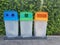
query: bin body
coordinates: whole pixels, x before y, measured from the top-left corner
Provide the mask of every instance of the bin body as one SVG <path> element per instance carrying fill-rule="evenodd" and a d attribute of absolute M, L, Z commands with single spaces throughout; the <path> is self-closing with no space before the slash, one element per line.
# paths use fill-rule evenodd
<path fill-rule="evenodd" d="M 6 36 L 9 37 L 17 37 L 18 35 L 18 15 L 16 11 L 4 11 L 4 18 L 5 26 Z"/>
<path fill-rule="evenodd" d="M 35 36 L 40 37 L 45 37 L 46 36 L 46 32 L 47 22 L 43 21 L 35 21 L 34 25 L 34 29 L 35 31 L 34 32 Z"/>
<path fill-rule="evenodd" d="M 33 21 L 33 16 L 31 12 L 21 12 L 20 15 L 20 21 L 21 33 L 21 37 L 32 37 L 32 26 L 33 23 L 32 19 Z M 24 15 L 27 14 L 26 16 Z M 27 17 L 27 15 L 28 15 L 28 16 Z"/>
<path fill-rule="evenodd" d="M 20 22 L 21 26 L 21 36 L 26 37 L 31 37 L 32 35 L 32 21 L 22 21 Z"/>
<path fill-rule="evenodd" d="M 46 30 L 47 26 L 48 14 L 45 12 L 37 12 L 35 15 L 34 28 L 34 33 L 36 37 L 46 37 Z M 40 16 L 39 17 L 39 15 L 40 15 Z M 44 17 L 44 15 L 45 15 L 45 16 Z"/>

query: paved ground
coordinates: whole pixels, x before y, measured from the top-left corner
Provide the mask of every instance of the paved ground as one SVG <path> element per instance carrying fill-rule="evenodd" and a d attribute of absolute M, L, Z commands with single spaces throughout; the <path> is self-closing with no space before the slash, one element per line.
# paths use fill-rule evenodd
<path fill-rule="evenodd" d="M 47 39 L 30 39 L 32 40 L 28 39 L 24 40 L 25 39 L 15 40 L 4 40 L 3 37 L 0 37 L 0 45 L 60 45 L 60 36 L 47 36 Z"/>

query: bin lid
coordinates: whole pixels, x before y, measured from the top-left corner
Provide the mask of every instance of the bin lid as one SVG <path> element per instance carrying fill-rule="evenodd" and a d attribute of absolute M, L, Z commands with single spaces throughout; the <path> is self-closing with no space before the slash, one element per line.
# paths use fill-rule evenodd
<path fill-rule="evenodd" d="M 31 12 L 20 12 L 20 20 L 23 21 L 30 21 L 31 20 L 32 22 L 33 18 L 33 13 Z"/>
<path fill-rule="evenodd" d="M 48 12 L 36 12 L 34 17 L 35 19 L 34 20 L 44 21 L 48 21 Z"/>
<path fill-rule="evenodd" d="M 5 10 L 4 13 L 4 20 L 10 21 L 11 20 L 16 20 L 17 22 L 18 18 L 18 13 L 16 11 L 12 10 Z"/>

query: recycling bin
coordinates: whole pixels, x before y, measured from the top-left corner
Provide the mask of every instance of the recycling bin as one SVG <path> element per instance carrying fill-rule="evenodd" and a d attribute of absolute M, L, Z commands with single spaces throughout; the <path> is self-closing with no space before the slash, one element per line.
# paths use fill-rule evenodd
<path fill-rule="evenodd" d="M 48 12 L 36 12 L 34 18 L 34 35 L 37 37 L 46 37 L 46 31 L 48 18 Z"/>
<path fill-rule="evenodd" d="M 12 10 L 13 11 L 9 10 L 5 10 L 7 11 L 4 11 L 4 17 L 5 27 L 6 33 L 6 37 L 17 37 L 18 35 L 18 13 L 16 11 Z"/>
<path fill-rule="evenodd" d="M 33 13 L 29 12 L 20 12 L 20 23 L 21 33 L 21 37 L 32 37 L 32 30 L 33 18 Z"/>

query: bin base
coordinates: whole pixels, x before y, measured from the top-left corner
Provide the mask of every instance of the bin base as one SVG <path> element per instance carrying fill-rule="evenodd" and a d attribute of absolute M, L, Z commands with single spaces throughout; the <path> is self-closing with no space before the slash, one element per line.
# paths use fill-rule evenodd
<path fill-rule="evenodd" d="M 7 38 L 9 37 L 4 37 L 4 40 L 29 40 L 34 39 L 32 40 L 37 39 L 47 39 L 47 35 L 46 37 L 33 37 L 35 36 L 31 37 L 22 37 L 18 36 L 20 37 L 15 37 Z"/>

